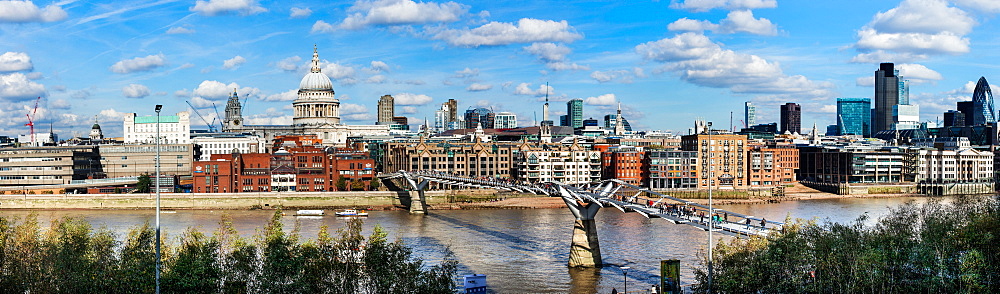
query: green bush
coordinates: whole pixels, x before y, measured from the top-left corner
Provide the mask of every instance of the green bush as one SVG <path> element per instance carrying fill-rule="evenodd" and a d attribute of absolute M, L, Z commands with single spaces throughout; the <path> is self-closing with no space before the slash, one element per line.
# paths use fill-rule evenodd
<path fill-rule="evenodd" d="M 906 204 L 896 208 L 872 225 L 866 225 L 866 216 L 850 224 L 805 222 L 797 221 L 786 224 L 782 232 L 777 232 L 765 238 L 735 239 L 728 243 L 720 243 L 714 250 L 714 292 L 725 293 L 1000 293 L 1000 255 L 995 247 L 1000 238 L 1000 199 L 986 197 L 958 198 L 950 203 L 934 200 L 924 205 Z M 692 288 L 699 293 L 707 293 L 707 261 L 703 261 L 702 266 L 695 271 L 699 283 Z"/>
<path fill-rule="evenodd" d="M 399 241 L 389 242 L 384 231 L 378 227 L 368 239 L 361 235 L 363 221 L 354 219 L 332 236 L 326 226 L 321 227 L 316 240 L 301 241 L 296 229 L 286 234 L 282 227 L 280 211 L 276 211 L 267 226 L 251 238 L 241 237 L 228 216 L 223 216 L 218 230 L 210 236 L 190 227 L 172 242 L 168 238 L 163 247 L 161 279 L 161 288 L 164 293 L 454 293 L 453 279 L 457 270 L 457 263 L 449 257 L 440 265 L 428 266 L 413 257 L 412 250 Z M 0 216 L 0 289 L 5 293 L 152 293 L 155 289 L 155 231 L 146 223 L 131 229 L 122 241 L 105 228 L 95 230 L 82 218 L 65 218 L 52 221 L 50 229 L 42 229 L 35 214 L 22 219 Z"/>

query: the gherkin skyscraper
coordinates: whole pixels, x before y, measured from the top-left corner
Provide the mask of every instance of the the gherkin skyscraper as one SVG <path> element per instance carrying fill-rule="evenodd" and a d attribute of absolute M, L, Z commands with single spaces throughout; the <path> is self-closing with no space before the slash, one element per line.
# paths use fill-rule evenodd
<path fill-rule="evenodd" d="M 990 87 L 985 77 L 981 77 L 977 83 L 973 94 L 972 125 L 982 125 L 990 123 L 996 123 L 997 121 L 995 108 L 994 107 L 993 98 Z"/>

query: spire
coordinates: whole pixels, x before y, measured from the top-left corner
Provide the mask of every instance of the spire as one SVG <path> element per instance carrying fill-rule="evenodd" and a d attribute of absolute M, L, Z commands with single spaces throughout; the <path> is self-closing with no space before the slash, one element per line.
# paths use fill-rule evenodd
<path fill-rule="evenodd" d="M 312 58 L 312 63 L 311 72 L 314 73 L 320 73 L 321 69 L 319 63 L 318 50 L 316 45 L 314 43 L 314 52 Z"/>

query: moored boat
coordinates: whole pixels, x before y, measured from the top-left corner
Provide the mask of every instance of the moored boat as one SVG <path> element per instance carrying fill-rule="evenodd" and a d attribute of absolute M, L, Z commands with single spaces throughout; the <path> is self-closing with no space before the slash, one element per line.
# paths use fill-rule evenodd
<path fill-rule="evenodd" d="M 297 216 L 323 216 L 324 214 L 324 210 L 298 210 L 296 213 Z"/>
<path fill-rule="evenodd" d="M 360 210 L 348 209 L 347 210 L 336 212 L 336 216 L 349 217 L 353 217 L 368 216 L 368 212 L 364 210 Z"/>

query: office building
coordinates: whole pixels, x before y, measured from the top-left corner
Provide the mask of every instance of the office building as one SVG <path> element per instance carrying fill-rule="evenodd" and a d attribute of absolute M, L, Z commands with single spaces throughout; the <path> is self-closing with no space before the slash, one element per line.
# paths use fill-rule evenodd
<path fill-rule="evenodd" d="M 160 144 L 190 144 L 190 119 L 188 111 L 182 111 L 175 115 L 145 116 L 138 116 L 134 113 L 128 113 L 124 115 L 123 140 L 125 144 L 156 144 L 155 138 L 158 131 L 161 137 Z M 157 122 L 159 122 L 159 130 L 157 130 Z"/>
<path fill-rule="evenodd" d="M 609 114 L 604 116 L 604 128 L 609 130 L 613 130 L 617 124 L 618 120 L 618 114 Z M 632 132 L 632 128 L 630 124 L 626 118 L 622 118 L 622 124 L 626 132 Z"/>
<path fill-rule="evenodd" d="M 495 115 L 494 127 L 497 129 L 510 129 L 517 128 L 517 118 L 516 114 L 509 112 L 500 112 Z"/>
<path fill-rule="evenodd" d="M 491 129 L 495 128 L 494 121 L 495 123 L 495 113 L 491 110 L 484 108 L 476 108 L 467 110 L 465 114 L 465 128 L 469 129 L 473 129 L 478 127 L 482 127 L 484 129 Z"/>
<path fill-rule="evenodd" d="M 991 89 L 985 77 L 981 77 L 977 83 L 973 93 L 972 110 L 972 125 L 983 125 L 997 122 Z"/>
<path fill-rule="evenodd" d="M 903 105 L 909 105 L 909 80 L 904 80 L 904 76 L 898 76 L 898 70 L 896 70 L 898 81 L 898 104 Z"/>
<path fill-rule="evenodd" d="M 957 102 L 956 105 L 958 111 L 964 114 L 964 126 L 973 126 L 973 101 L 963 101 L 961 102 Z"/>
<path fill-rule="evenodd" d="M 894 106 L 899 104 L 899 79 L 896 75 L 893 63 L 881 63 L 879 69 L 875 73 L 875 89 L 874 116 L 872 119 L 872 134 L 885 130 L 890 130 L 894 122 L 892 112 Z"/>
<path fill-rule="evenodd" d="M 944 127 L 961 126 L 965 126 L 965 114 L 959 111 L 954 110 L 950 110 L 944 113 Z"/>
<path fill-rule="evenodd" d="M 682 136 L 681 149 L 685 151 L 696 151 L 698 163 L 697 175 L 699 176 L 698 188 L 708 188 L 710 185 L 715 188 L 730 189 L 747 188 L 750 183 L 747 179 L 748 174 L 746 157 L 748 153 L 747 136 L 731 134 L 722 134 L 713 132 L 711 135 L 706 133 Z"/>
<path fill-rule="evenodd" d="M 858 135 L 866 137 L 871 137 L 871 116 L 871 100 L 868 98 L 837 98 L 837 117 L 838 135 Z"/>
<path fill-rule="evenodd" d="M 384 95 L 380 97 L 378 102 L 377 117 L 377 124 L 382 125 L 389 124 L 393 124 L 394 110 L 394 98 L 390 95 Z"/>
<path fill-rule="evenodd" d="M 579 128 L 583 126 L 583 99 L 573 99 L 567 102 L 567 111 L 566 126 L 570 126 L 574 128 Z"/>
<path fill-rule="evenodd" d="M 920 128 L 919 115 L 919 105 L 903 105 L 901 104 L 893 106 L 893 116 L 894 122 L 892 126 L 892 130 L 901 130 L 918 129 Z"/>
<path fill-rule="evenodd" d="M 756 106 L 751 103 L 753 102 L 747 101 L 745 104 L 744 123 L 746 128 L 747 127 L 752 126 L 756 124 Z"/>
<path fill-rule="evenodd" d="M 780 111 L 781 133 L 801 133 L 801 106 L 795 103 L 787 103 L 780 106 Z"/>

